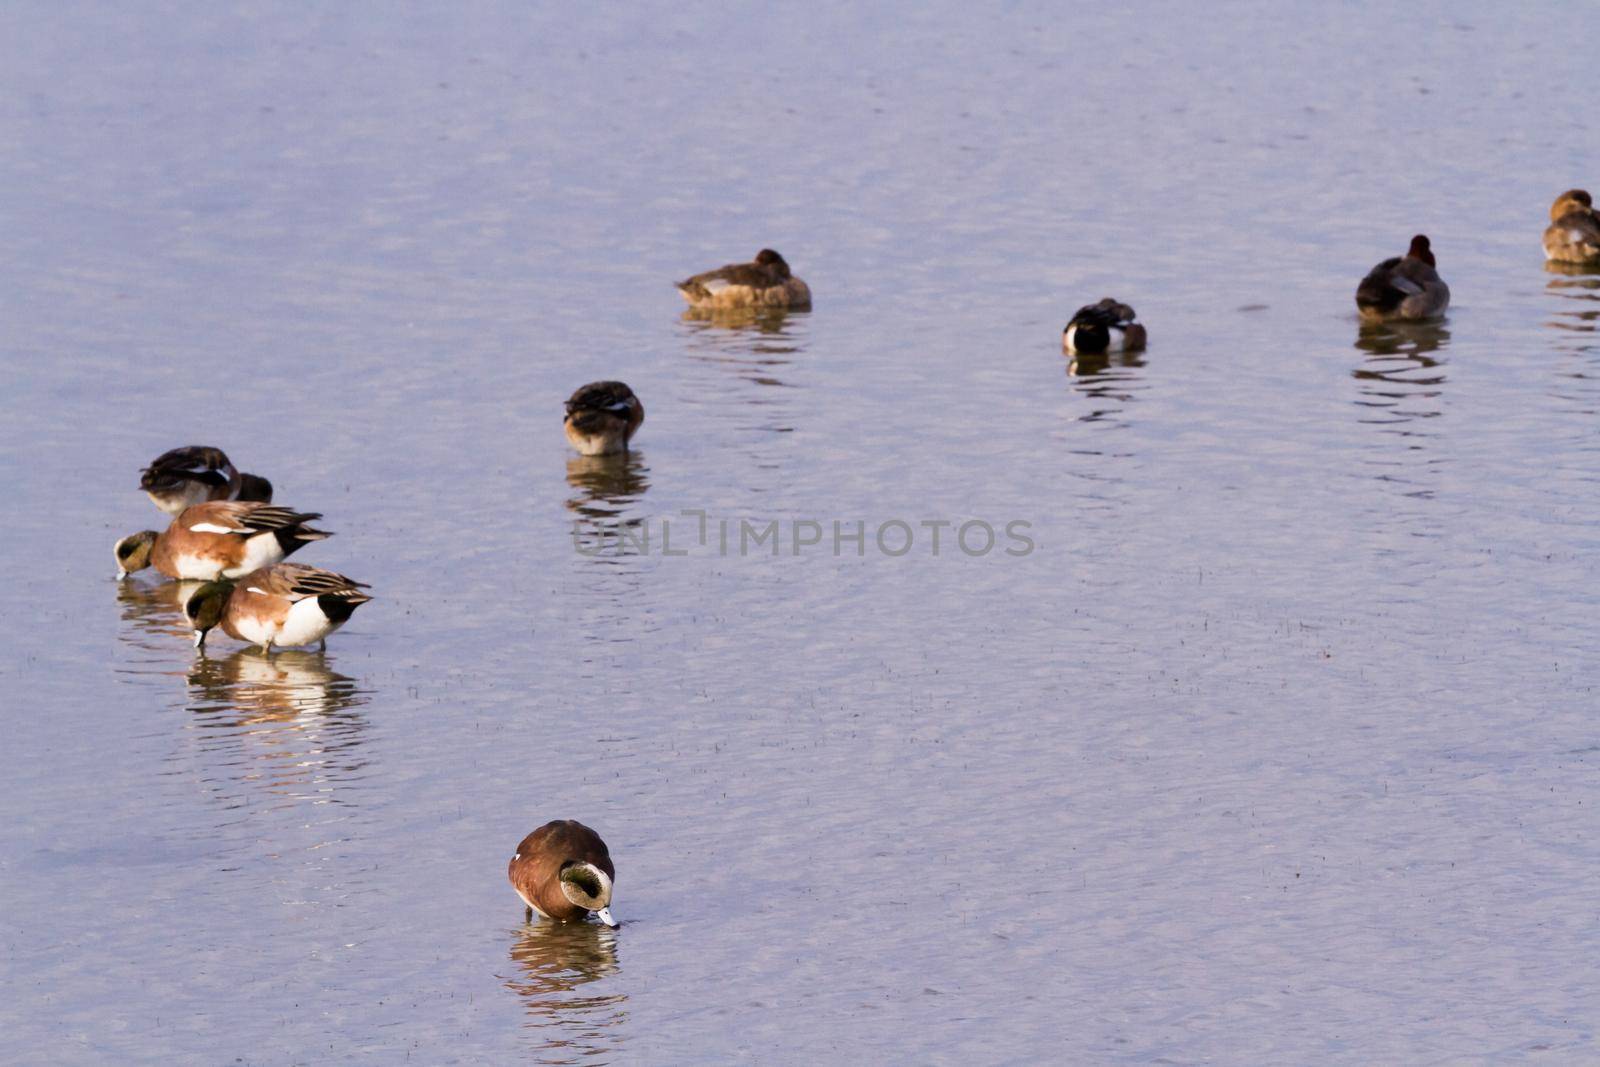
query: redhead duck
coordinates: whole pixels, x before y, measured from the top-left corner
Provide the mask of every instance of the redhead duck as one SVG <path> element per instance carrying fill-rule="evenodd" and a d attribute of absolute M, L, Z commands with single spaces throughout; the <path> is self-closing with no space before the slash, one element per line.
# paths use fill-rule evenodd
<path fill-rule="evenodd" d="M 1424 235 L 1415 235 L 1405 256 L 1386 259 L 1373 268 L 1358 286 L 1355 298 L 1362 319 L 1369 322 L 1412 321 L 1436 318 L 1443 314 L 1450 301 L 1450 290 L 1438 273 L 1429 238 Z"/>

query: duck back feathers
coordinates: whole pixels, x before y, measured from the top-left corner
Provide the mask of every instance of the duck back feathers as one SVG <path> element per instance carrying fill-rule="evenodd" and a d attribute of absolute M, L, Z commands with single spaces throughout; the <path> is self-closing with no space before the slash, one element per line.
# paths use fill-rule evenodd
<path fill-rule="evenodd" d="M 1449 304 L 1450 291 L 1436 270 L 1436 261 L 1428 238 L 1424 235 L 1415 235 L 1406 255 L 1387 259 L 1374 266 L 1358 285 L 1355 300 L 1361 316 L 1368 321 L 1422 320 L 1440 316 Z"/>
<path fill-rule="evenodd" d="M 1096 303 L 1080 308 L 1072 317 L 1063 332 L 1063 350 L 1080 354 L 1090 355 L 1113 351 L 1130 351 L 1145 348 L 1147 336 L 1144 326 L 1135 322 L 1136 314 L 1133 308 L 1112 298 L 1105 298 Z"/>
<path fill-rule="evenodd" d="M 1543 246 L 1547 260 L 1554 262 L 1596 265 L 1600 263 L 1600 214 L 1593 209 L 1590 194 L 1581 188 L 1563 192 L 1552 204 L 1550 215 L 1552 220 L 1543 235 Z"/>
<path fill-rule="evenodd" d="M 675 284 L 691 306 L 717 308 L 758 306 L 781 307 L 804 307 L 810 304 L 810 292 L 805 283 L 793 275 L 788 264 L 777 251 L 766 247 L 760 251 L 752 262 L 726 265 L 691 277 Z"/>

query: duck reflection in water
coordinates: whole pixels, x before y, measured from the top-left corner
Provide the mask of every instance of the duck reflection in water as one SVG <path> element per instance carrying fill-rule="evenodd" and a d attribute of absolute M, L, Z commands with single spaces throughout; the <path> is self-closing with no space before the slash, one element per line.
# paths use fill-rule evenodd
<path fill-rule="evenodd" d="M 1362 324 L 1353 346 L 1374 356 L 1397 356 L 1422 360 L 1428 354 L 1447 346 L 1451 336 L 1450 330 L 1441 323 L 1433 322 Z"/>
<path fill-rule="evenodd" d="M 1559 309 L 1553 312 L 1555 317 L 1548 324 L 1554 328 L 1580 334 L 1596 332 L 1596 325 L 1600 320 L 1600 265 L 1567 264 L 1552 261 L 1545 264 L 1546 271 L 1554 276 L 1547 284 L 1547 291 L 1563 299 Z"/>
<path fill-rule="evenodd" d="M 645 522 L 645 516 L 637 513 L 637 505 L 650 486 L 644 452 L 633 451 L 620 454 L 572 457 L 567 460 L 567 482 L 574 492 L 566 502 L 567 509 L 575 513 L 573 536 L 578 548 L 598 548 L 619 544 L 623 531 Z"/>
<path fill-rule="evenodd" d="M 1450 331 L 1438 323 L 1390 323 L 1362 326 L 1354 346 L 1369 356 L 1350 373 L 1360 384 L 1361 397 L 1356 404 L 1373 411 L 1361 421 L 1382 423 L 1407 422 L 1416 419 L 1437 417 L 1444 412 L 1439 401 L 1446 378 L 1442 361 L 1430 354 L 1442 350 L 1449 342 Z"/>
<path fill-rule="evenodd" d="M 330 668 L 325 652 L 287 649 L 268 654 L 250 646 L 223 658 L 198 657 L 187 678 L 198 699 L 192 710 L 207 712 L 226 709 L 237 712 L 241 723 L 294 721 L 308 715 L 321 716 L 339 715 L 365 703 L 368 695 L 357 687 L 355 680 Z"/>
<path fill-rule="evenodd" d="M 187 600 L 203 583 L 191 580 L 163 580 L 152 585 L 134 579 L 117 583 L 116 590 L 122 621 L 128 625 L 121 630 L 122 638 L 143 647 L 170 647 L 169 637 L 184 635 L 189 628 L 182 609 Z M 141 640 L 141 635 L 156 635 L 160 638 L 159 645 Z"/>
<path fill-rule="evenodd" d="M 193 742 L 215 772 L 209 780 L 218 796 L 232 804 L 244 783 L 278 797 L 321 804 L 341 802 L 335 787 L 361 778 L 369 761 L 361 750 L 368 721 L 359 709 L 371 698 L 353 679 L 329 668 L 325 653 L 287 649 L 268 655 L 249 647 L 222 659 L 199 657 L 189 674 Z"/>
<path fill-rule="evenodd" d="M 1087 413 L 1078 417 L 1080 422 L 1119 422 L 1116 417 L 1124 411 L 1123 406 L 1135 400 L 1139 391 L 1143 390 L 1142 370 L 1146 365 L 1147 351 L 1141 350 L 1069 354 L 1066 371 L 1075 391 L 1095 405 Z"/>
<path fill-rule="evenodd" d="M 691 353 L 698 361 L 719 365 L 752 384 L 775 387 L 785 387 L 780 372 L 803 347 L 796 328 L 810 313 L 802 311 L 745 308 L 723 309 L 689 308 L 680 317 L 688 328 Z"/>
<path fill-rule="evenodd" d="M 617 930 L 595 923 L 556 923 L 540 921 L 517 928 L 509 952 L 515 970 L 502 978 L 507 988 L 522 998 L 528 1017 L 527 1026 L 541 1035 L 540 1048 L 556 1057 L 541 1062 L 585 1062 L 617 1053 L 621 1035 L 613 1031 L 626 1020 L 626 994 L 583 988 L 618 972 Z"/>

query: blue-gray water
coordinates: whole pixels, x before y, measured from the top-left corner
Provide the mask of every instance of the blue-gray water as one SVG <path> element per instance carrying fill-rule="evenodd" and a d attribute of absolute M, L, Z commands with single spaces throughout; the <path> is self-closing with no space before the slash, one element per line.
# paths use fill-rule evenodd
<path fill-rule="evenodd" d="M 244 4 L 10 4 L 0 15 L 0 444 L 7 571 L 0 639 L 5 774 L 0 783 L 0 1058 L 20 1062 L 792 1062 L 836 1055 L 957 1062 L 1435 1062 L 1600 1059 L 1600 726 L 1595 689 L 1600 277 L 1546 273 L 1538 240 L 1555 193 L 1600 179 L 1594 111 L 1600 80 L 1578 9 L 1476 4 L 1338 7 L 835 5 L 539 10 L 523 5 Z M 321 654 L 189 649 L 170 586 L 113 580 L 112 541 L 160 520 L 136 488 L 139 466 L 170 446 L 214 443 L 338 533 L 297 556 L 371 582 L 378 597 Z M 618 931 L 524 928 L 503 865 L 528 829 L 559 816 L 596 826 L 616 856 Z M 671 279 L 777 247 L 816 292 L 816 310 L 746 327 L 684 319 Z M 1358 278 L 1426 231 L 1456 298 L 1444 328 L 1361 337 L 1350 298 Z M 629 463 L 595 468 L 565 449 L 560 401 L 597 377 L 625 378 L 649 409 Z M 1057 342 L 1072 309 L 1109 293 L 1138 307 L 1153 340 L 1143 358 L 1074 375 Z M 658 540 L 686 511 L 828 534 L 796 557 Z M 932 555 L 923 521 L 1029 522 L 1034 552 Z M 627 523 L 655 534 L 649 553 L 575 552 L 573 522 L 588 542 Z M 891 559 L 870 539 L 894 519 L 914 527 L 914 550 Z M 833 521 L 867 525 L 866 554 L 830 546 Z"/>

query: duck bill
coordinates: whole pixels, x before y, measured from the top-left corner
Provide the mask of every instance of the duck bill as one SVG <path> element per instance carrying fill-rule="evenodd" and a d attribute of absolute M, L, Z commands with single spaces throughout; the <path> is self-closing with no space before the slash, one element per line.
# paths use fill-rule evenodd
<path fill-rule="evenodd" d="M 608 906 L 594 912 L 595 916 L 608 927 L 614 928 L 618 927 L 618 923 L 613 917 Z"/>

